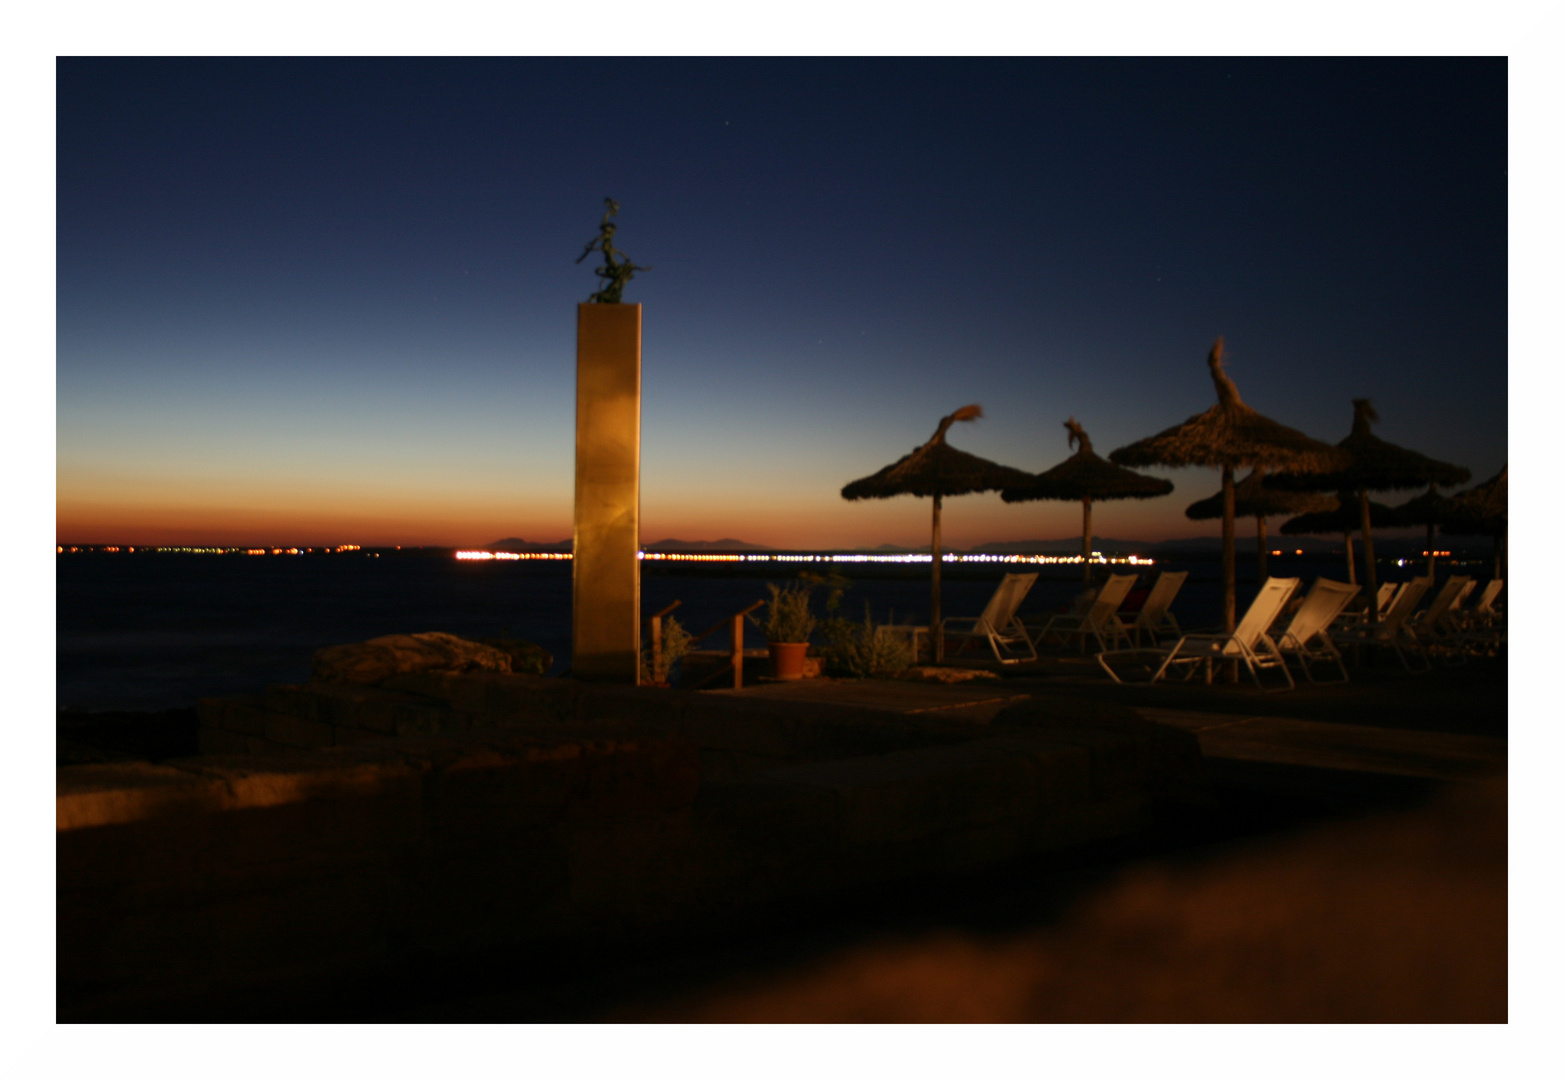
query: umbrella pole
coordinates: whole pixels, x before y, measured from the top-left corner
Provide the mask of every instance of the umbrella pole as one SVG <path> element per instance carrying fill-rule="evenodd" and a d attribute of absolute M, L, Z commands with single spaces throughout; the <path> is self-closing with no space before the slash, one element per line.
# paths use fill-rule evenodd
<path fill-rule="evenodd" d="M 1265 516 L 1257 515 L 1257 558 L 1259 579 L 1262 584 L 1268 577 L 1266 530 Z"/>
<path fill-rule="evenodd" d="M 1344 540 L 1346 559 L 1346 566 L 1348 573 L 1348 583 L 1356 586 L 1357 582 L 1351 532 L 1344 533 Z"/>
<path fill-rule="evenodd" d="M 933 499 L 932 530 L 932 553 L 931 630 L 934 660 L 936 664 L 943 662 L 943 637 L 941 625 L 941 563 L 942 559 L 941 546 L 941 509 L 942 497 L 934 494 Z"/>
<path fill-rule="evenodd" d="M 1371 599 L 1369 607 L 1369 622 L 1378 623 L 1378 604 L 1372 601 L 1377 595 L 1377 577 L 1372 543 L 1371 522 L 1371 515 L 1367 490 L 1360 490 L 1358 494 L 1360 507 L 1361 527 L 1363 542 L 1367 594 Z"/>
<path fill-rule="evenodd" d="M 1435 575 L 1434 527 L 1434 523 L 1430 522 L 1426 526 L 1427 538 L 1426 542 L 1427 546 L 1428 576 L 1431 580 Z"/>
<path fill-rule="evenodd" d="M 1091 498 L 1083 498 L 1083 537 L 1082 544 L 1083 566 L 1083 582 L 1089 585 L 1092 576 L 1091 559 Z"/>
<path fill-rule="evenodd" d="M 1236 535 L 1234 474 L 1231 466 L 1224 466 L 1222 472 L 1223 517 L 1223 615 L 1225 632 L 1230 634 L 1234 631 L 1236 622 Z M 1225 664 L 1225 681 L 1230 684 L 1237 684 L 1239 677 L 1237 661 L 1233 659 Z"/>
<path fill-rule="evenodd" d="M 1230 634 L 1235 630 L 1236 617 L 1235 490 L 1233 468 L 1229 465 L 1222 468 L 1223 523 L 1222 527 L 1223 549 L 1223 591 L 1222 598 L 1224 631 Z"/>

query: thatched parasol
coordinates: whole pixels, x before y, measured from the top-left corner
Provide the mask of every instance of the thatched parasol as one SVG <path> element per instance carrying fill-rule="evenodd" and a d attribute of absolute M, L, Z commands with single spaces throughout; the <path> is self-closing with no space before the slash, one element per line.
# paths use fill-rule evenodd
<path fill-rule="evenodd" d="M 1267 470 L 1259 466 L 1234 487 L 1234 514 L 1239 517 L 1255 517 L 1257 524 L 1257 561 L 1259 578 L 1263 581 L 1267 575 L 1267 518 L 1284 514 L 1295 515 L 1334 508 L 1335 501 L 1328 496 L 1280 491 L 1265 487 L 1262 482 Z M 1220 491 L 1207 498 L 1197 501 L 1185 509 L 1186 516 L 1192 520 L 1209 520 L 1219 518 L 1223 511 L 1223 497 Z"/>
<path fill-rule="evenodd" d="M 1001 489 L 1031 479 L 1030 474 L 952 448 L 945 441 L 946 432 L 953 422 L 978 420 L 983 415 L 981 406 L 974 404 L 962 408 L 943 418 L 931 439 L 891 465 L 870 476 L 851 482 L 842 489 L 842 497 L 850 501 L 871 498 L 888 498 L 904 494 L 933 498 L 932 534 L 931 630 L 936 662 L 943 659 L 943 640 L 940 628 L 941 510 L 943 497 Z"/>
<path fill-rule="evenodd" d="M 1337 467 L 1341 458 L 1334 448 L 1266 418 L 1242 401 L 1235 386 L 1222 367 L 1223 339 L 1216 340 L 1207 359 L 1219 402 L 1207 411 L 1161 433 L 1113 451 L 1108 457 L 1111 462 L 1131 466 L 1203 466 L 1221 468 L 1223 499 L 1223 628 L 1231 633 L 1235 626 L 1234 468 L 1263 466 L 1270 470 L 1325 469 Z"/>
<path fill-rule="evenodd" d="M 1354 419 L 1351 433 L 1336 446 L 1347 455 L 1345 462 L 1337 467 L 1272 478 L 1267 483 L 1284 490 L 1338 491 L 1354 493 L 1359 504 L 1368 596 L 1377 592 L 1377 578 L 1372 541 L 1372 525 L 1368 492 L 1415 489 L 1427 485 L 1451 486 L 1470 480 L 1470 470 L 1433 459 L 1387 442 L 1372 434 L 1370 425 L 1379 419 L 1369 399 L 1353 399 Z M 1378 618 L 1374 606 L 1370 605 L 1370 621 Z"/>
<path fill-rule="evenodd" d="M 1500 472 L 1488 480 L 1450 498 L 1451 521 L 1441 525 L 1441 532 L 1450 535 L 1491 535 L 1494 540 L 1494 576 L 1499 579 L 1505 576 L 1505 563 L 1507 555 L 1507 463 Z"/>
<path fill-rule="evenodd" d="M 1434 540 L 1434 527 L 1457 521 L 1459 512 L 1452 508 L 1450 499 L 1438 493 L 1436 486 L 1431 484 L 1426 492 L 1394 508 L 1395 525 L 1409 527 L 1422 525 L 1426 528 L 1426 551 L 1428 576 L 1432 578 L 1436 571 L 1436 558 Z"/>
<path fill-rule="evenodd" d="M 1352 534 L 1362 528 L 1362 512 L 1351 492 L 1333 496 L 1316 496 L 1325 500 L 1329 505 L 1323 508 L 1303 513 L 1283 523 L 1279 531 L 1285 535 L 1342 535 L 1344 539 L 1349 583 L 1356 584 L 1357 580 L 1352 545 Z M 1397 524 L 1396 510 L 1381 503 L 1369 502 L 1371 524 L 1383 528 Z"/>
<path fill-rule="evenodd" d="M 1059 464 L 1020 485 L 1003 489 L 1000 496 L 1007 503 L 1040 500 L 1081 501 L 1083 509 L 1082 539 L 1083 579 L 1089 582 L 1091 574 L 1091 505 L 1094 500 L 1143 499 L 1170 494 L 1174 485 L 1168 480 L 1151 477 L 1112 464 L 1093 452 L 1089 437 L 1077 421 L 1072 418 L 1065 422 L 1069 445 L 1078 447 L 1076 453 Z"/>

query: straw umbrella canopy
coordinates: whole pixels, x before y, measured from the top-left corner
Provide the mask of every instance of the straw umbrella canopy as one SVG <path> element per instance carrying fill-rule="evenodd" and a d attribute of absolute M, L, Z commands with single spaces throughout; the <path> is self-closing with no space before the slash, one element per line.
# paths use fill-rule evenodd
<path fill-rule="evenodd" d="M 1434 541 L 1435 526 L 1454 522 L 1458 524 L 1459 510 L 1452 507 L 1450 499 L 1438 493 L 1436 486 L 1431 483 L 1427 491 L 1395 508 L 1395 524 L 1399 526 L 1424 526 L 1426 530 L 1426 552 L 1428 576 L 1433 578 L 1436 568 L 1436 559 Z"/>
<path fill-rule="evenodd" d="M 1267 483 L 1285 490 L 1354 492 L 1360 509 L 1367 586 L 1370 596 L 1377 591 L 1377 579 L 1372 540 L 1372 525 L 1368 492 L 1415 489 L 1428 485 L 1454 486 L 1470 479 L 1470 470 L 1434 459 L 1387 442 L 1372 434 L 1371 424 L 1380 418 L 1367 398 L 1353 399 L 1354 419 L 1351 433 L 1336 446 L 1346 454 L 1343 466 L 1272 478 Z M 1370 620 L 1376 619 L 1378 614 L 1370 605 Z"/>
<path fill-rule="evenodd" d="M 1223 339 L 1219 338 L 1211 349 L 1207 361 L 1219 401 L 1212 408 L 1158 434 L 1113 451 L 1108 457 L 1113 463 L 1130 466 L 1200 466 L 1221 468 L 1223 500 L 1223 628 L 1231 632 L 1235 626 L 1234 469 L 1263 466 L 1270 470 L 1327 469 L 1338 466 L 1340 457 L 1336 449 L 1265 417 L 1243 402 L 1222 366 Z"/>
<path fill-rule="evenodd" d="M 1450 497 L 1451 521 L 1441 524 L 1441 532 L 1450 535 L 1493 535 L 1495 559 L 1494 577 L 1504 577 L 1504 559 L 1507 555 L 1507 464 L 1498 474 L 1483 483 Z"/>
<path fill-rule="evenodd" d="M 1263 580 L 1267 574 L 1267 518 L 1286 514 L 1295 515 L 1334 508 L 1335 503 L 1330 497 L 1306 493 L 1285 492 L 1265 487 L 1262 482 L 1267 471 L 1262 465 L 1234 486 L 1234 512 L 1237 517 L 1255 517 L 1257 524 L 1257 559 L 1259 576 Z M 1186 517 L 1192 520 L 1211 520 L 1221 517 L 1223 511 L 1222 492 L 1218 492 L 1209 497 L 1198 501 L 1186 508 Z"/>
<path fill-rule="evenodd" d="M 1093 500 L 1144 499 L 1170 494 L 1174 488 L 1171 481 L 1147 476 L 1110 463 L 1094 452 L 1088 435 L 1075 419 L 1071 417 L 1064 425 L 1069 433 L 1068 445 L 1079 447 L 1074 454 L 1058 465 L 1029 479 L 1023 484 L 1003 489 L 1000 496 L 1007 503 L 1040 500 L 1081 501 L 1083 509 L 1082 534 L 1083 580 L 1089 581 L 1091 573 L 1091 509 Z"/>
<path fill-rule="evenodd" d="M 1319 496 L 1330 504 L 1320 509 L 1303 513 L 1283 523 L 1279 531 L 1284 535 L 1342 535 L 1344 539 L 1349 583 L 1356 584 L 1357 580 L 1352 547 L 1352 534 L 1362 528 L 1362 512 L 1351 492 L 1332 496 Z M 1397 510 L 1380 503 L 1369 502 L 1370 523 L 1383 528 L 1395 525 Z"/>
<path fill-rule="evenodd" d="M 996 490 L 1030 480 L 1030 473 L 995 463 L 949 446 L 945 438 L 947 430 L 956 421 L 975 421 L 983 416 L 981 406 L 974 404 L 962 408 L 943 418 L 931 439 L 902 458 L 872 475 L 850 482 L 841 490 L 842 498 L 851 501 L 872 498 L 888 498 L 905 494 L 932 498 L 932 544 L 931 629 L 936 661 L 943 660 L 943 639 L 940 627 L 941 511 L 943 497 Z"/>

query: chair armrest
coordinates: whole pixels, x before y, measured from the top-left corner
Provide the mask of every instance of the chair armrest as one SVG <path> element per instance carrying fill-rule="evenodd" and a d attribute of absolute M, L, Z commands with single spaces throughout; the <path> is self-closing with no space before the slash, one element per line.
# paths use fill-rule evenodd
<path fill-rule="evenodd" d="M 971 629 L 965 632 L 975 633 L 978 624 L 982 622 L 981 617 L 956 617 L 946 617 L 941 620 L 940 626 L 942 631 L 946 630 L 954 623 L 967 623 L 971 624 Z"/>

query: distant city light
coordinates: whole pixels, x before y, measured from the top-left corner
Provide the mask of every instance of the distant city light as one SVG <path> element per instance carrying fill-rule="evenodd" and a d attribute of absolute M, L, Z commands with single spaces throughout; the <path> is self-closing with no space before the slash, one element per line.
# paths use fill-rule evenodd
<path fill-rule="evenodd" d="M 797 553 L 747 553 L 639 552 L 638 558 L 652 561 L 727 563 L 879 563 L 912 564 L 933 562 L 931 554 L 911 553 L 887 554 L 838 553 L 801 554 Z M 971 564 L 1081 565 L 1083 556 L 942 553 L 942 563 Z M 466 561 L 505 560 L 570 560 L 573 554 L 566 552 L 497 552 L 467 550 L 455 552 L 455 559 Z M 1091 562 L 1097 565 L 1155 566 L 1153 558 L 1135 555 L 1109 557 L 1094 552 Z"/>
<path fill-rule="evenodd" d="M 349 544 L 333 547 L 313 548 L 283 547 L 269 548 L 179 546 L 165 546 L 141 547 L 142 552 L 192 554 L 301 555 L 318 551 L 325 553 L 340 553 L 361 551 L 360 545 Z M 57 545 L 56 554 L 88 552 L 118 553 L 122 552 L 133 553 L 139 550 L 133 546 L 122 547 L 114 545 L 80 547 Z"/>
<path fill-rule="evenodd" d="M 572 558 L 570 553 L 536 552 L 525 553 L 495 552 L 471 550 L 455 552 L 455 558 L 459 560 L 502 560 L 506 561 L 525 560 L 567 560 Z"/>

